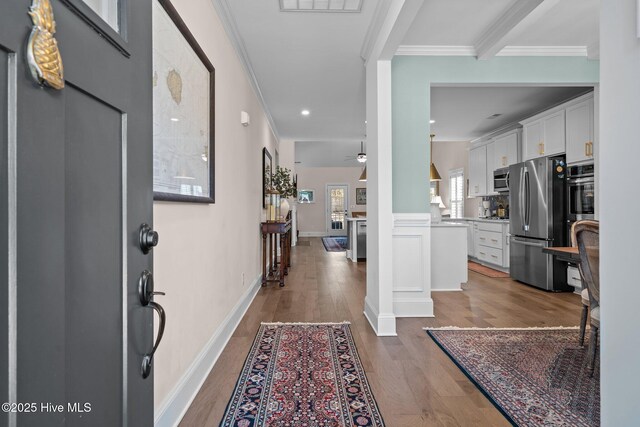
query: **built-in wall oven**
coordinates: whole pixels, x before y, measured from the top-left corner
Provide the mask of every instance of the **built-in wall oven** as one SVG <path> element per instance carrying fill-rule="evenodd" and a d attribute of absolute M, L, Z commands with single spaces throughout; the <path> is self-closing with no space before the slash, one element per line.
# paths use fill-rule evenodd
<path fill-rule="evenodd" d="M 576 221 L 586 219 L 594 219 L 595 211 L 595 192 L 594 165 L 592 163 L 580 165 L 570 166 L 567 169 L 567 216 L 568 227 L 567 232 L 570 236 L 571 225 Z"/>

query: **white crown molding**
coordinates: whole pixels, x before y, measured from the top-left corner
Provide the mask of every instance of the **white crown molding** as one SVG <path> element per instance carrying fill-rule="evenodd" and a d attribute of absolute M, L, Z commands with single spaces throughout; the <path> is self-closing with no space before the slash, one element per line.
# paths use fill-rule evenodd
<path fill-rule="evenodd" d="M 480 36 L 475 44 L 478 59 L 487 59 L 491 57 L 501 50 L 506 44 L 506 38 L 519 24 L 545 0 L 516 0 L 497 20 L 490 25 L 484 33 Z"/>
<path fill-rule="evenodd" d="M 241 63 L 247 74 L 248 79 L 262 107 L 272 132 L 277 141 L 281 141 L 272 115 L 268 106 L 264 98 L 256 77 L 254 70 L 247 52 L 245 44 L 241 36 L 236 22 L 229 5 L 228 0 L 211 0 L 217 13 L 230 40 L 237 53 Z"/>
<path fill-rule="evenodd" d="M 586 46 L 506 46 L 495 55 L 498 56 L 577 56 L 584 57 L 588 56 L 588 50 Z"/>
<path fill-rule="evenodd" d="M 447 46 L 425 45 L 400 45 L 396 51 L 396 55 L 411 56 L 476 56 L 476 49 L 472 46 Z"/>
<path fill-rule="evenodd" d="M 595 59 L 599 53 L 596 45 L 592 47 L 582 46 L 506 46 L 494 56 L 547 56 L 551 57 L 558 56 L 569 56 L 590 57 L 590 59 Z M 400 45 L 395 55 L 410 56 L 476 56 L 476 49 L 472 46 L 462 46 Z"/>

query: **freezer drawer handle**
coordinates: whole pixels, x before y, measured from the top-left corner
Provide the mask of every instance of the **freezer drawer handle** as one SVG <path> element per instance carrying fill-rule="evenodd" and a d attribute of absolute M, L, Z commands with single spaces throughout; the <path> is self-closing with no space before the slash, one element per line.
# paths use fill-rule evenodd
<path fill-rule="evenodd" d="M 515 239 L 513 239 L 513 242 L 518 244 L 522 244 L 522 245 L 535 247 L 544 248 L 545 246 L 541 243 L 534 243 L 526 242 L 521 240 Z"/>

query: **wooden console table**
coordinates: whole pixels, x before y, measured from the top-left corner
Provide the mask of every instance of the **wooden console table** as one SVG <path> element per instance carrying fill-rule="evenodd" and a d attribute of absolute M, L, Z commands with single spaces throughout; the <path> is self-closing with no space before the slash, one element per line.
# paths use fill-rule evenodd
<path fill-rule="evenodd" d="M 278 282 L 280 287 L 285 286 L 284 279 L 288 273 L 288 269 L 291 265 L 290 257 L 292 221 L 288 220 L 285 222 L 261 222 L 262 246 L 262 286 L 266 286 L 267 282 Z M 267 236 L 269 239 L 269 271 L 267 275 Z M 278 262 L 278 239 L 280 248 L 280 262 Z"/>

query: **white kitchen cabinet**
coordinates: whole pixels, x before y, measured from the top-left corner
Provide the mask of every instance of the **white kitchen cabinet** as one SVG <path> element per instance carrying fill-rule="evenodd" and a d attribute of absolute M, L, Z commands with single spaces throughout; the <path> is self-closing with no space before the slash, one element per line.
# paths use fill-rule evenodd
<path fill-rule="evenodd" d="M 560 110 L 540 115 L 522 122 L 523 126 L 523 160 L 529 160 L 535 158 L 560 154 L 565 152 L 565 109 Z"/>
<path fill-rule="evenodd" d="M 495 164 L 495 146 L 494 142 L 490 142 L 486 147 L 486 173 L 485 177 L 486 181 L 486 195 L 494 195 L 498 194 L 494 189 L 493 174 L 494 170 L 498 167 Z"/>
<path fill-rule="evenodd" d="M 581 101 L 566 108 L 566 162 L 569 164 L 593 160 L 594 152 L 594 101 L 593 94 L 589 94 Z"/>
<path fill-rule="evenodd" d="M 539 120 L 523 125 L 523 160 L 529 160 L 540 156 L 540 146 L 543 136 L 543 124 L 542 120 Z"/>
<path fill-rule="evenodd" d="M 510 253 L 508 244 L 509 224 L 504 222 L 493 222 L 479 221 L 474 223 L 474 241 L 475 245 L 474 250 L 474 256 L 480 261 L 484 263 L 491 264 L 504 268 L 509 268 L 509 259 Z"/>
<path fill-rule="evenodd" d="M 506 167 L 519 162 L 520 131 L 518 130 L 499 136 L 494 139 L 494 168 L 497 169 Z"/>
<path fill-rule="evenodd" d="M 472 221 L 468 221 L 467 234 L 467 244 L 468 256 L 471 257 L 475 257 L 475 241 L 474 237 L 477 226 L 477 223 Z"/>
<path fill-rule="evenodd" d="M 486 195 L 487 191 L 487 164 L 486 160 L 487 148 L 488 147 L 484 146 L 473 148 L 469 150 L 469 197 L 476 197 Z"/>

